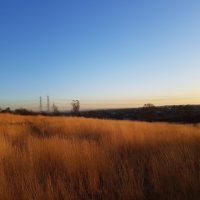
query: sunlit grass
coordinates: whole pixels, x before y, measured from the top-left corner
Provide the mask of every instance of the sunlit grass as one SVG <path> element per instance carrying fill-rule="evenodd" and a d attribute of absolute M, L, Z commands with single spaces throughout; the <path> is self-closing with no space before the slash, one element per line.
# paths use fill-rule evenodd
<path fill-rule="evenodd" d="M 30 116 L 26 117 L 5 114 L 0 116 L 0 199 L 4 200 L 17 199 L 21 200 L 34 199 L 134 199 L 138 200 L 143 199 L 200 199 L 200 127 L 197 125 L 180 125 L 160 123 L 152 123 L 102 120 L 66 117 L 45 117 L 41 116 L 35 117 Z"/>

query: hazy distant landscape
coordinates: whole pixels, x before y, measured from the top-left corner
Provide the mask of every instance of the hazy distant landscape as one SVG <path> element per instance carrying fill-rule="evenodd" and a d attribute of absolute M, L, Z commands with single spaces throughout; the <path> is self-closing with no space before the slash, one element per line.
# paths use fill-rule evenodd
<path fill-rule="evenodd" d="M 100 120 L 70 117 L 19 116 L 8 114 L 0 114 L 0 199 L 6 200 L 15 199 L 25 200 L 30 199 L 123 199 L 135 199 L 139 200 L 150 199 L 200 199 L 200 191 L 199 187 L 200 183 L 200 125 L 175 125 L 164 123 L 154 123 Z"/>
<path fill-rule="evenodd" d="M 200 105 L 182 105 L 160 106 L 155 106 L 151 103 L 150 106 L 145 106 L 149 104 L 145 104 L 143 107 L 135 108 L 102 109 L 94 110 L 87 110 L 89 111 L 79 110 L 80 109 L 74 111 L 72 107 L 72 111 L 61 111 L 54 107 L 54 110 L 46 111 L 34 111 L 23 108 L 20 108 L 12 110 L 8 107 L 4 109 L 0 109 L 0 113 L 7 113 L 21 115 L 33 115 L 56 116 L 74 116 L 92 118 L 106 119 L 125 120 L 139 121 L 158 122 L 165 122 L 188 123 L 200 123 Z M 80 108 L 80 103 L 78 107 Z"/>

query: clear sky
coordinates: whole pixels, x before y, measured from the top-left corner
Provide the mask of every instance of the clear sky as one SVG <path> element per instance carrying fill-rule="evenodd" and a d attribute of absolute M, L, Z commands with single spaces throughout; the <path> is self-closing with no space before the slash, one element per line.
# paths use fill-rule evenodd
<path fill-rule="evenodd" d="M 184 103 L 200 102 L 200 0 L 194 0 L 87 0 L 67 0 L 63 1 L 57 0 L 12 0 L 0 0 L 0 101 L 11 100 L 36 99 L 40 96 L 48 95 L 55 98 L 88 100 L 93 101 L 115 101 L 141 99 L 171 99 L 179 103 L 185 98 Z"/>

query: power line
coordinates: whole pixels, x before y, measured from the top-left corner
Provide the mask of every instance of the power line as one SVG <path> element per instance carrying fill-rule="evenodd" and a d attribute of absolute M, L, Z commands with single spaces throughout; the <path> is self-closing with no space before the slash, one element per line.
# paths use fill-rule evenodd
<path fill-rule="evenodd" d="M 40 106 L 39 107 L 41 113 L 42 111 L 42 97 L 40 95 Z"/>
<path fill-rule="evenodd" d="M 48 95 L 47 97 L 47 111 L 49 114 L 50 110 L 50 100 Z"/>

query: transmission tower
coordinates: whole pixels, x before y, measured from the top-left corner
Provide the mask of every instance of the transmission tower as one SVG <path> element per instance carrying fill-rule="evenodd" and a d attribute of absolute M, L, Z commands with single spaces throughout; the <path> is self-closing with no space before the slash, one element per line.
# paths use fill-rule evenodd
<path fill-rule="evenodd" d="M 47 111 L 49 114 L 50 110 L 50 103 L 49 96 L 47 96 Z"/>
<path fill-rule="evenodd" d="M 39 109 L 41 113 L 42 111 L 42 97 L 40 95 L 40 102 Z"/>

